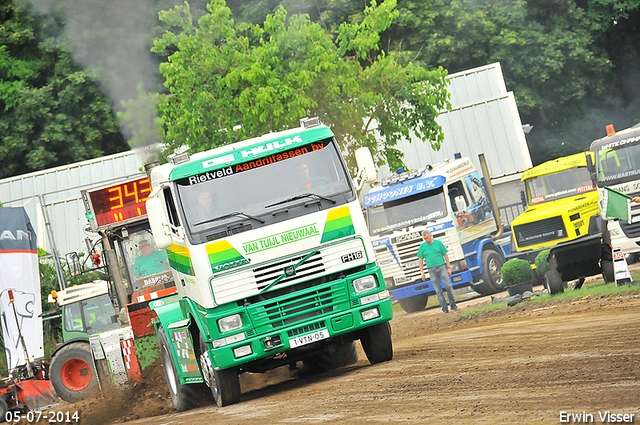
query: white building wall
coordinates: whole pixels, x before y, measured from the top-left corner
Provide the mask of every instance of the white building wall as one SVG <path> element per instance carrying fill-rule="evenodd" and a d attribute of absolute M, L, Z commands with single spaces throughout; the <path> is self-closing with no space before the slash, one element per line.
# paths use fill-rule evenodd
<path fill-rule="evenodd" d="M 36 232 L 39 246 L 50 253 L 54 244 L 61 255 L 74 251 L 86 251 L 84 240 L 87 236 L 95 239 L 96 235 L 84 230 L 88 223 L 85 217 L 85 212 L 81 197 L 80 190 L 99 186 L 141 174 L 142 163 L 134 151 L 120 153 L 0 180 L 0 203 L 7 207 L 24 206 Z M 54 243 L 48 238 L 41 204 L 44 204 L 53 233 Z"/>

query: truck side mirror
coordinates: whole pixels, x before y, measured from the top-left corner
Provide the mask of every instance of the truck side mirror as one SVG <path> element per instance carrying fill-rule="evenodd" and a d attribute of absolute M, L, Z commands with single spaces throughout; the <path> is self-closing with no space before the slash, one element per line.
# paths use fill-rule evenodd
<path fill-rule="evenodd" d="M 173 242 L 170 232 L 168 231 L 169 227 L 169 221 L 166 214 L 163 201 L 156 197 L 147 199 L 146 203 L 147 215 L 152 233 L 156 244 L 159 249 L 165 249 L 171 246 Z"/>
<path fill-rule="evenodd" d="M 375 181 L 377 177 L 377 173 L 374 164 L 372 156 L 368 148 L 366 147 L 360 147 L 355 152 L 356 161 L 358 169 L 358 173 L 361 177 L 363 181 L 367 183 L 371 183 Z"/>
<path fill-rule="evenodd" d="M 590 153 L 586 153 L 586 160 L 587 170 L 589 171 L 592 182 L 595 184 L 597 180 L 595 165 L 593 161 L 593 159 Z"/>
<path fill-rule="evenodd" d="M 77 276 L 82 274 L 82 268 L 77 252 L 71 252 L 67 253 L 65 257 L 69 270 L 71 276 Z"/>
<path fill-rule="evenodd" d="M 526 209 L 527 205 L 527 201 L 526 196 L 524 191 L 523 189 L 520 193 L 521 201 L 524 208 Z"/>

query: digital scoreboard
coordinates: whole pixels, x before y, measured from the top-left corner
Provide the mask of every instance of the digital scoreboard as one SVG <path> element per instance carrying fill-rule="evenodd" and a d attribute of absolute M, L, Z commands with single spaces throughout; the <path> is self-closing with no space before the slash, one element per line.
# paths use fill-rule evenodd
<path fill-rule="evenodd" d="M 146 206 L 145 202 L 152 190 L 149 179 L 145 176 L 125 181 L 112 185 L 89 190 L 83 190 L 82 195 L 86 211 L 86 215 L 94 231 L 115 225 L 119 225 L 134 221 L 146 216 Z"/>

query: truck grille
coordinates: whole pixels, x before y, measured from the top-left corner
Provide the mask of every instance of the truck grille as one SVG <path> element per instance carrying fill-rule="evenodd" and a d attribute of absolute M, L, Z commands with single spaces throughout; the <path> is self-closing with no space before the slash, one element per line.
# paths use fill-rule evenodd
<path fill-rule="evenodd" d="M 344 279 L 334 280 L 329 283 L 322 283 L 326 279 L 314 279 L 314 280 L 287 287 L 246 300 L 251 303 L 247 308 L 258 333 L 268 332 L 287 325 L 330 313 L 340 308 L 346 308 L 350 307 L 346 284 Z M 327 279 L 332 280 L 334 276 Z"/>
<path fill-rule="evenodd" d="M 514 234 L 519 248 L 566 238 L 568 236 L 561 216 L 557 216 L 537 221 L 514 226 Z"/>
<path fill-rule="evenodd" d="M 283 274 L 283 270 L 296 265 L 305 257 L 301 254 L 300 256 L 289 258 L 285 260 L 273 263 L 260 267 L 254 268 L 254 275 L 259 290 L 262 290 Z M 319 250 L 310 257 L 299 267 L 295 271 L 295 276 L 281 279 L 278 283 L 283 283 L 295 280 L 304 280 L 313 275 L 322 273 L 326 270 Z"/>
<path fill-rule="evenodd" d="M 368 259 L 362 239 L 354 238 L 325 246 L 320 250 L 316 249 L 295 254 L 290 257 L 275 259 L 266 264 L 258 264 L 253 268 L 248 267 L 238 270 L 234 270 L 210 280 L 215 302 L 219 305 L 229 302 L 256 297 L 261 300 L 266 299 L 267 293 L 277 292 L 281 289 L 310 281 L 317 283 L 327 282 L 328 276 L 337 276 L 366 264 Z"/>
<path fill-rule="evenodd" d="M 640 236 L 640 222 L 638 222 L 630 224 L 621 220 L 619 222 L 620 226 L 626 237 L 631 238 L 639 238 Z"/>
<path fill-rule="evenodd" d="M 390 241 L 395 257 L 385 244 L 376 248 L 376 259 L 381 268 L 385 280 L 393 279 L 394 286 L 397 287 L 409 284 L 420 278 L 419 262 L 417 255 L 418 250 L 423 241 L 421 232 L 412 233 L 392 238 Z M 441 240 L 445 246 L 449 245 L 449 241 L 443 232 L 442 234 L 434 234 L 434 238 Z"/>

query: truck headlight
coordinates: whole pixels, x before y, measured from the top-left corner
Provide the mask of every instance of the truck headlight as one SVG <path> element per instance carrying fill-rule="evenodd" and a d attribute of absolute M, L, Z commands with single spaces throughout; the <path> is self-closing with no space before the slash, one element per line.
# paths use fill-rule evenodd
<path fill-rule="evenodd" d="M 451 262 L 452 272 L 453 273 L 457 273 L 467 269 L 468 267 L 466 261 L 467 260 L 459 260 L 461 261 L 457 261 Z"/>
<path fill-rule="evenodd" d="M 218 325 L 221 331 L 222 332 L 226 332 L 242 328 L 242 322 L 240 314 L 235 314 L 222 318 L 218 320 Z"/>
<path fill-rule="evenodd" d="M 353 285 L 356 293 L 361 293 L 376 288 L 376 283 L 375 278 L 371 275 L 353 280 Z"/>

